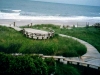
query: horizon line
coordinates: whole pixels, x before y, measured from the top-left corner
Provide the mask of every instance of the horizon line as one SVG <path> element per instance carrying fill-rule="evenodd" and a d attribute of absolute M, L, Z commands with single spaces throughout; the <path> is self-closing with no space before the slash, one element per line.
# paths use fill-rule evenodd
<path fill-rule="evenodd" d="M 77 4 L 65 3 L 56 2 L 44 1 L 35 0 L 31 0 L 31 1 L 42 2 L 50 3 L 63 4 L 74 5 L 87 6 L 93 6 L 100 7 L 100 6 L 96 5 L 89 5 L 85 4 L 87 5 L 83 4 Z"/>

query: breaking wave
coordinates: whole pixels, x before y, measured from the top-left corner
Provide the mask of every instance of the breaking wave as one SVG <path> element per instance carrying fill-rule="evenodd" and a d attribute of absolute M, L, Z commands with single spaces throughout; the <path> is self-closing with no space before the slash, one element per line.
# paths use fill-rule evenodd
<path fill-rule="evenodd" d="M 18 13 L 22 11 L 20 10 L 16 10 L 6 9 L 2 9 L 1 11 L 0 9 L 1 12 L 8 13 Z"/>
<path fill-rule="evenodd" d="M 26 12 L 28 13 L 23 12 L 20 10 L 11 10 L 5 9 L 7 10 L 1 10 L 0 15 L 0 19 L 20 19 L 33 20 L 55 20 L 68 21 L 78 21 L 76 20 L 81 21 L 92 21 L 90 20 L 95 21 L 96 21 L 100 22 L 100 17 L 94 17 L 80 16 L 60 16 L 60 14 L 54 15 L 47 15 L 35 13 L 32 13 L 28 12 L 30 13 Z"/>

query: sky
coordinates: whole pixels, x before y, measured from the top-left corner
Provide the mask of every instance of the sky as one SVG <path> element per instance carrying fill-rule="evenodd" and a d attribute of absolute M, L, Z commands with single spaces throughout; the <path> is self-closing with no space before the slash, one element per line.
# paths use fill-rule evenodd
<path fill-rule="evenodd" d="M 35 0 L 37 1 L 41 1 L 52 2 L 61 3 L 72 4 L 85 5 L 98 6 L 100 6 L 100 0 Z"/>

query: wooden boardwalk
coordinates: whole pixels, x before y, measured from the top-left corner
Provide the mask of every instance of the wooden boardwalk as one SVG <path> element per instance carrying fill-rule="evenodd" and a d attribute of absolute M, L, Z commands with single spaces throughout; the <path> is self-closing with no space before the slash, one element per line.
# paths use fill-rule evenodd
<path fill-rule="evenodd" d="M 60 36 L 65 37 L 71 38 L 78 41 L 84 45 L 85 45 L 87 49 L 87 53 L 82 56 L 81 55 L 81 60 L 80 61 L 86 62 L 92 64 L 93 65 L 100 66 L 100 54 L 95 47 L 94 47 L 90 44 L 84 41 L 77 38 L 73 37 L 67 35 L 59 34 Z"/>

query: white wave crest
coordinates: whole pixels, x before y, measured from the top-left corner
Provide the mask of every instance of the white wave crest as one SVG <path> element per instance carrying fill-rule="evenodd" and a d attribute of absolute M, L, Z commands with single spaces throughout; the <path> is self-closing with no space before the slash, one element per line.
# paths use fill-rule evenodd
<path fill-rule="evenodd" d="M 94 20 L 96 20 L 100 22 L 100 17 L 93 17 L 79 16 L 68 17 L 56 16 L 24 16 L 19 14 L 21 13 L 4 13 L 0 12 L 0 19 L 20 19 L 33 20 L 55 20 L 68 21 L 78 21 L 76 20 L 81 21 Z M 16 10 L 15 9 L 15 11 L 16 11 Z"/>
<path fill-rule="evenodd" d="M 11 10 L 14 12 L 21 12 L 21 10 Z"/>
<path fill-rule="evenodd" d="M 9 13 L 4 13 L 0 12 L 0 19 L 17 19 L 18 18 L 20 13 L 11 13 L 13 14 Z"/>
<path fill-rule="evenodd" d="M 6 13 L 4 12 L 9 13 L 18 13 L 22 10 L 18 10 L 6 9 L 2 9 L 1 12 L 2 12 Z"/>

